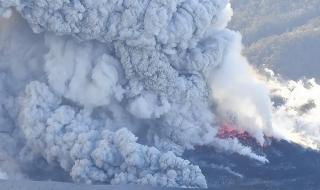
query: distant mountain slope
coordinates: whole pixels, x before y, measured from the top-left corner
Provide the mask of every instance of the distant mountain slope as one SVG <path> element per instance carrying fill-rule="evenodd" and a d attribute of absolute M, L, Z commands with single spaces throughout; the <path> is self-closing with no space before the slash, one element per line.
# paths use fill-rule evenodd
<path fill-rule="evenodd" d="M 230 26 L 232 28 L 240 31 L 243 35 L 244 42 L 247 47 L 245 53 L 248 57 L 249 61 L 259 67 L 265 66 L 291 79 L 297 79 L 305 76 L 319 78 L 320 70 L 320 0 L 280 0 L 282 1 L 274 0 L 263 1 L 249 0 L 233 0 L 234 16 Z"/>

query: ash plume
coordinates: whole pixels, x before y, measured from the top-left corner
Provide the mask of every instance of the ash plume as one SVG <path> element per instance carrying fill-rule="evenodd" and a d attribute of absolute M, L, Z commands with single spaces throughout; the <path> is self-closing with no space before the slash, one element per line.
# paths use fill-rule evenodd
<path fill-rule="evenodd" d="M 127 128 L 122 128 L 111 132 L 105 124 L 90 117 L 90 113 L 85 110 L 77 110 L 67 105 L 63 105 L 61 99 L 50 91 L 50 89 L 45 84 L 37 82 L 31 82 L 26 89 L 26 96 L 23 102 L 23 108 L 21 112 L 22 130 L 27 137 L 27 143 L 35 150 L 39 150 L 49 163 L 57 161 L 64 169 L 69 171 L 74 181 L 90 183 L 95 182 L 106 182 L 114 184 L 125 183 L 131 183 L 148 184 L 162 186 L 206 187 L 206 182 L 199 167 L 191 165 L 190 162 L 177 157 L 171 152 L 163 153 L 153 147 L 148 147 L 137 143 L 137 139 Z"/>
<path fill-rule="evenodd" d="M 61 0 L 44 1 L 40 0 L 0 0 L 0 12 L 5 16 L 0 18 L 0 129 L 6 129 L 5 135 L 12 141 L 7 143 L 14 151 L 8 154 L 7 158 L 11 158 L 19 165 L 21 160 L 43 158 L 51 165 L 57 165 L 69 173 L 75 182 L 116 184 L 128 183 L 175 187 L 207 187 L 206 179 L 200 168 L 183 158 L 183 152 L 203 146 L 207 146 L 226 151 L 239 154 L 264 163 L 268 162 L 267 158 L 254 152 L 251 148 L 232 138 L 222 139 L 217 136 L 221 120 L 233 121 L 239 130 L 245 130 L 263 146 L 266 136 L 279 136 L 273 125 L 273 114 L 279 112 L 273 110 L 268 86 L 257 79 L 256 74 L 242 55 L 241 35 L 226 28 L 232 14 L 231 6 L 228 0 L 143 0 L 139 1 L 113 0 Z M 5 170 L 0 166 L 4 174 L 10 174 L 9 170 Z M 32 150 L 29 155 L 22 154 L 27 150 Z M 20 143 L 27 145 L 16 147 Z"/>

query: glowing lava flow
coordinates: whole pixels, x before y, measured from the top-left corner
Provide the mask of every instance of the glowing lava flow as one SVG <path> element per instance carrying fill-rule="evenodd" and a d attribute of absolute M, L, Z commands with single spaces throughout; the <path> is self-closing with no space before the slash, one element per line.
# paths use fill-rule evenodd
<path fill-rule="evenodd" d="M 256 140 L 256 139 L 252 137 L 249 133 L 242 129 L 239 129 L 235 124 L 228 122 L 224 122 L 226 121 L 222 122 L 221 122 L 219 130 L 216 136 L 219 138 L 223 139 L 234 138 L 238 139 L 241 142 L 247 145 L 256 146 L 261 146 Z M 262 147 L 264 147 L 268 146 L 269 143 L 265 143 Z"/>
<path fill-rule="evenodd" d="M 252 138 L 247 132 L 241 129 L 237 129 L 237 127 L 233 124 L 226 122 L 222 122 L 222 124 L 220 126 L 218 133 L 217 132 L 217 137 L 224 139 L 228 138 L 232 138 L 245 139 Z"/>

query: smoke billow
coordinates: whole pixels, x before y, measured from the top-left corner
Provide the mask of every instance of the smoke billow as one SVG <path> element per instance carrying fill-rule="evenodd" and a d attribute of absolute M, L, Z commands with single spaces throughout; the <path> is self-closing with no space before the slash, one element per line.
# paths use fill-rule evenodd
<path fill-rule="evenodd" d="M 184 151 L 193 149 L 200 146 L 208 146 L 246 156 L 264 163 L 269 161 L 265 156 L 257 154 L 248 146 L 233 138 L 222 139 L 217 136 L 221 121 L 232 121 L 238 129 L 248 131 L 261 145 L 265 143 L 265 136 L 275 136 L 280 137 L 275 127 L 282 129 L 277 123 L 282 118 L 289 121 L 293 118 L 309 124 L 307 129 L 312 131 L 311 118 L 304 119 L 297 113 L 289 115 L 280 111 L 292 106 L 289 100 L 280 107 L 272 107 L 268 86 L 257 80 L 254 72 L 241 54 L 241 38 L 238 33 L 225 29 L 232 15 L 232 10 L 228 0 L 144 0 L 140 1 L 102 0 L 97 1 L 81 0 L 46 1 L 38 0 L 0 0 L 0 12 L 5 16 L 0 18 L 0 128 L 8 140 L 3 143 L 13 150 L 7 151 L 2 145 L 0 150 L 6 153 L 4 160 L 13 160 L 13 165 L 19 165 L 25 160 L 35 160 L 41 156 L 51 165 L 58 165 L 70 174 L 75 182 L 120 184 L 127 183 L 177 187 L 207 187 L 206 180 L 199 167 L 182 158 Z M 16 177 L 10 175 L 14 169 L 3 168 L 0 164 L 0 176 Z M 311 101 L 310 105 L 300 105 L 300 109 L 316 112 Z M 300 131 L 295 125 L 289 129 Z M 280 94 L 286 92 L 279 89 Z M 32 151 L 26 155 L 27 149 Z"/>
<path fill-rule="evenodd" d="M 240 128 L 250 133 L 261 144 L 265 143 L 264 135 L 272 134 L 271 113 L 271 101 L 269 97 L 269 91 L 265 85 L 254 76 L 255 74 L 252 68 L 247 63 L 247 61 L 241 54 L 242 47 L 240 34 L 236 34 L 236 40 L 229 44 L 229 45 L 223 59 L 223 64 L 212 73 L 212 78 L 211 83 L 213 90 L 212 96 L 217 104 L 217 109 L 219 116 L 227 120 L 231 120 Z"/>
<path fill-rule="evenodd" d="M 305 79 L 297 81 L 285 81 L 266 68 L 266 72 L 268 77 L 268 85 L 272 92 L 272 99 L 274 100 L 273 115 L 273 124 L 275 127 L 277 138 L 284 139 L 304 146 L 311 149 L 320 150 L 319 132 L 320 128 L 319 127 L 320 121 L 318 116 L 320 112 L 320 85 L 313 79 Z"/>

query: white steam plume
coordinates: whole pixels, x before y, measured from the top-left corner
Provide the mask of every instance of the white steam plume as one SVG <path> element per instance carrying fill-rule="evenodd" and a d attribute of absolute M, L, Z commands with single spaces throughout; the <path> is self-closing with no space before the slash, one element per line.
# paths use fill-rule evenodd
<path fill-rule="evenodd" d="M 275 134 L 277 138 L 284 139 L 304 146 L 316 150 L 320 150 L 320 142 L 319 138 L 320 132 L 320 121 L 319 117 L 320 111 L 320 86 L 314 79 L 295 81 L 284 81 L 280 78 L 275 76 L 273 72 L 269 70 L 266 70 L 269 75 L 268 83 L 271 90 L 274 101 L 273 116 L 273 123 L 276 132 Z"/>
<path fill-rule="evenodd" d="M 236 126 L 250 133 L 261 145 L 265 143 L 264 134 L 271 135 L 272 133 L 272 110 L 271 112 L 272 107 L 267 86 L 260 81 L 258 81 L 254 71 L 249 65 L 246 59 L 241 55 L 242 47 L 240 34 L 234 34 L 235 40 L 229 44 L 223 58 L 223 64 L 218 68 L 212 72 L 211 81 L 213 99 L 217 104 L 217 110 L 221 117 L 236 123 Z"/>

